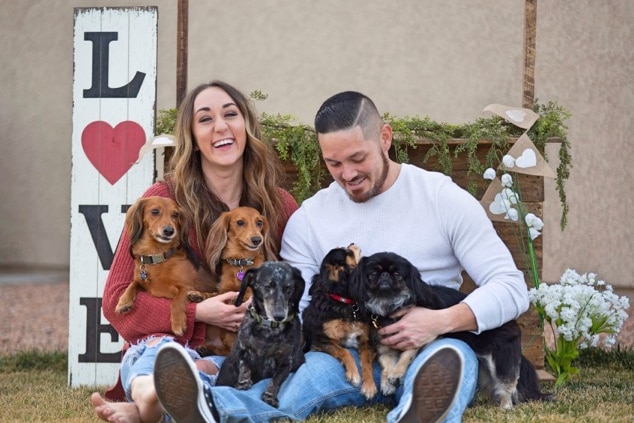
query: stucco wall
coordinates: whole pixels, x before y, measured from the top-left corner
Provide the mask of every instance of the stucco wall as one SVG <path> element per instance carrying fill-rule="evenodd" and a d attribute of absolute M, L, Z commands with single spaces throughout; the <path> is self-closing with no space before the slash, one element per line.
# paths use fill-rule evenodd
<path fill-rule="evenodd" d="M 189 26 L 189 86 L 215 78 L 225 79 L 247 92 L 258 89 L 270 96 L 256 107 L 268 113 L 289 113 L 309 124 L 320 103 L 331 94 L 346 89 L 357 89 L 373 97 L 381 110 L 397 115 L 427 115 L 436 120 L 459 123 L 483 116 L 482 107 L 488 103 L 521 104 L 522 95 L 524 0 L 417 0 L 384 2 L 321 0 L 244 0 L 230 4 L 216 1 L 190 1 Z M 634 104 L 632 29 L 634 3 L 628 0 L 581 0 L 573 2 L 538 2 L 536 73 L 536 97 L 542 101 L 555 100 L 572 111 L 569 130 L 574 166 L 567 190 L 571 208 L 568 227 L 563 233 L 559 229 L 559 203 L 552 184 L 547 185 L 544 279 L 555 280 L 567 267 L 598 272 L 599 276 L 618 286 L 634 287 L 632 259 L 633 231 L 628 215 L 632 205 L 633 172 L 628 159 L 632 154 L 630 109 Z M 2 2 L 0 13 L 1 58 L 0 63 L 0 138 L 3 148 L 0 170 L 2 185 L 0 208 L 0 266 L 65 267 L 69 262 L 70 158 L 73 7 L 123 6 L 121 1 L 40 1 Z M 157 101 L 159 109 L 175 106 L 176 35 L 176 0 L 132 1 L 130 5 L 157 5 L 159 9 L 159 60 Z"/>

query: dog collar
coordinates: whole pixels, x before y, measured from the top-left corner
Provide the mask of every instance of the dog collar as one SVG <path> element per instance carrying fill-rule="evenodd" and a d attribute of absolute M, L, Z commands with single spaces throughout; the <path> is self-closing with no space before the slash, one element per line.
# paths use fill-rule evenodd
<path fill-rule="evenodd" d="M 354 320 L 358 320 L 358 316 L 357 313 L 359 309 L 359 308 L 356 302 L 351 299 L 340 296 L 336 294 L 330 293 L 328 293 L 328 297 L 333 300 L 339 302 L 352 306 L 352 316 Z"/>
<path fill-rule="evenodd" d="M 172 248 L 164 253 L 155 255 L 142 255 L 138 257 L 141 263 L 140 268 L 140 276 L 142 281 L 146 281 L 148 278 L 148 274 L 146 270 L 146 264 L 149 265 L 158 264 L 164 262 L 175 254 L 177 248 Z"/>
<path fill-rule="evenodd" d="M 351 299 L 343 297 L 340 296 L 332 293 L 328 293 L 328 297 L 332 299 L 333 300 L 346 304 L 351 305 L 356 303 Z"/>
<path fill-rule="evenodd" d="M 254 263 L 253 257 L 249 258 L 241 258 L 243 259 L 227 258 L 226 261 L 232 266 L 241 268 L 236 274 L 236 278 L 241 282 L 243 280 L 245 273 L 244 266 L 252 266 Z"/>
<path fill-rule="evenodd" d="M 248 310 L 251 316 L 255 319 L 257 323 L 265 325 L 274 328 L 280 327 L 282 325 L 291 321 L 295 318 L 295 314 L 291 314 L 281 321 L 276 321 L 263 317 L 256 312 L 253 306 L 249 306 Z"/>
<path fill-rule="evenodd" d="M 171 249 L 164 253 L 159 254 L 155 255 L 142 255 L 138 258 L 142 264 L 156 264 L 164 262 L 175 254 L 176 250 L 175 248 L 171 248 Z"/>
<path fill-rule="evenodd" d="M 254 258 L 252 257 L 250 258 L 244 258 L 240 259 L 232 258 L 227 258 L 226 261 L 232 266 L 238 267 L 251 266 L 254 264 Z"/>

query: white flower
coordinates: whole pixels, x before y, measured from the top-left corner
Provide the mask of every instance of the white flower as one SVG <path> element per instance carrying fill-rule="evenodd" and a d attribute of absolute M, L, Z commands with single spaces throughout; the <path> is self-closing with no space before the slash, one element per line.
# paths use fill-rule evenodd
<path fill-rule="evenodd" d="M 533 228 L 540 232 L 543 227 L 543 221 L 538 217 L 532 213 L 527 213 L 524 219 L 526 224 L 529 228 Z"/>
<path fill-rule="evenodd" d="M 578 274 L 575 270 L 567 269 L 562 275 L 558 284 L 540 284 L 538 288 L 532 288 L 529 292 L 529 299 L 544 318 L 553 328 L 557 335 L 568 341 L 574 341 L 580 349 L 601 344 L 608 348 L 616 343 L 616 338 L 628 316 L 626 311 L 629 307 L 629 299 L 624 296 L 620 297 L 614 294 L 612 287 L 601 280 L 597 281 L 595 273 Z M 600 338 L 599 334 L 605 335 Z"/>
<path fill-rule="evenodd" d="M 509 219 L 513 221 L 517 221 L 519 217 L 519 214 L 517 210 L 513 208 L 509 208 L 505 216 L 506 219 Z"/>
<path fill-rule="evenodd" d="M 519 203 L 519 198 L 516 192 L 509 188 L 503 188 L 500 194 L 501 194 L 502 198 L 510 203 L 514 205 Z"/>
<path fill-rule="evenodd" d="M 494 180 L 496 175 L 496 171 L 492 168 L 489 168 L 484 172 L 483 177 L 484 179 L 489 180 Z"/>
<path fill-rule="evenodd" d="M 515 165 L 515 159 L 511 156 L 507 154 L 508 155 L 503 156 L 502 161 L 505 168 L 513 168 Z"/>
<path fill-rule="evenodd" d="M 501 182 L 504 187 L 508 187 L 509 188 L 513 186 L 513 179 L 511 175 L 506 173 L 504 173 L 501 177 Z"/>
<path fill-rule="evenodd" d="M 529 229 L 529 234 L 532 240 L 534 240 L 535 239 L 541 235 L 541 232 L 538 230 L 532 227 L 530 228 Z"/>

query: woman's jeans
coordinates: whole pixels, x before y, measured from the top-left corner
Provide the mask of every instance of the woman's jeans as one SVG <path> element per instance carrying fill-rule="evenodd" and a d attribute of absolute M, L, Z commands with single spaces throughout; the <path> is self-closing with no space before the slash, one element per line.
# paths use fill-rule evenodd
<path fill-rule="evenodd" d="M 131 401 L 131 383 L 137 376 L 152 375 L 154 371 L 154 367 L 157 353 L 161 346 L 168 343 L 175 342 L 173 337 L 165 336 L 151 336 L 131 345 L 124 355 L 120 367 L 120 374 L 121 380 L 127 399 Z M 213 356 L 202 358 L 210 361 L 219 368 L 225 357 Z M 215 375 L 211 376 L 204 373 L 199 373 L 204 383 L 212 385 L 215 381 Z M 185 346 L 186 351 L 193 360 L 201 359 L 200 355 L 194 350 Z"/>
<path fill-rule="evenodd" d="M 217 414 L 222 422 L 266 422 L 280 418 L 302 420 L 311 414 L 330 411 L 345 406 L 364 406 L 374 403 L 382 403 L 394 408 L 387 415 L 387 423 L 397 422 L 412 401 L 414 377 L 419 369 L 429 356 L 443 346 L 452 345 L 461 354 L 463 361 L 463 375 L 458 387 L 458 394 L 446 418 L 445 422 L 460 422 L 466 407 L 471 403 L 476 391 L 478 376 L 478 363 L 474 352 L 462 341 L 446 338 L 441 338 L 427 345 L 414 360 L 406 373 L 401 385 L 394 395 L 385 396 L 380 393 L 369 402 L 360 392 L 359 387 L 354 387 L 346 380 L 343 367 L 339 361 L 326 353 L 310 352 L 306 353 L 306 362 L 284 382 L 278 396 L 279 400 L 279 409 L 262 402 L 261 396 L 271 380 L 266 379 L 254 384 L 252 388 L 245 391 L 223 386 L 215 387 L 203 377 L 203 384 L 210 389 Z M 374 380 L 380 386 L 380 367 L 375 362 L 374 369 Z M 359 367 L 359 363 L 356 351 L 352 352 Z"/>

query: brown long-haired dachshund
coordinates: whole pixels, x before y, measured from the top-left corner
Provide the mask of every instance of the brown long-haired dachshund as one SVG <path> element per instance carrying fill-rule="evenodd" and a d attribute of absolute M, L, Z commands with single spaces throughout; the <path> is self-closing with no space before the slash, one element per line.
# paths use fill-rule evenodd
<path fill-rule="evenodd" d="M 206 243 L 206 251 L 205 256 L 211 269 L 215 270 L 219 277 L 218 294 L 231 291 L 240 292 L 241 283 L 246 270 L 259 267 L 266 261 L 277 261 L 273 242 L 269 234 L 269 224 L 266 218 L 253 208 L 242 206 L 221 214 L 211 227 Z M 205 347 L 201 349 L 201 353 L 205 354 L 228 355 L 238 334 L 219 327 L 208 325 L 206 336 L 207 341 Z M 244 300 L 250 298 L 251 294 L 250 290 L 245 293 Z"/>
<path fill-rule="evenodd" d="M 182 335 L 186 329 L 186 305 L 188 301 L 200 301 L 216 294 L 216 283 L 211 274 L 198 264 L 187 243 L 187 234 L 180 209 L 175 201 L 167 197 L 153 196 L 138 199 L 127 211 L 125 223 L 127 231 L 130 236 L 130 253 L 135 261 L 134 278 L 120 298 L 115 310 L 119 313 L 125 313 L 132 308 L 138 290 L 143 289 L 153 296 L 172 299 L 171 308 L 171 321 L 172 331 L 177 335 Z"/>

